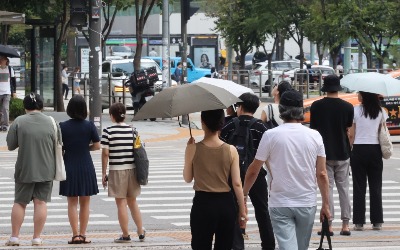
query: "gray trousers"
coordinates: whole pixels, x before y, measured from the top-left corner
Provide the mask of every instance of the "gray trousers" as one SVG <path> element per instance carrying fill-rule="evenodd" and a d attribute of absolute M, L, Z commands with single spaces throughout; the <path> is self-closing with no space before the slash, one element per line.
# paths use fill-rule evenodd
<path fill-rule="evenodd" d="M 351 209 L 349 193 L 349 183 L 350 159 L 344 161 L 326 160 L 326 167 L 329 180 L 329 186 L 330 196 L 329 200 L 331 215 L 330 221 L 333 221 L 334 217 L 334 209 L 333 188 L 335 182 L 339 196 L 339 199 L 341 211 L 341 219 L 343 223 L 348 224 L 351 217 Z"/>
<path fill-rule="evenodd" d="M 8 127 L 9 125 L 9 107 L 11 95 L 7 94 L 3 95 L 0 95 L 0 99 L 1 113 L 0 125 L 3 127 L 4 126 Z"/>

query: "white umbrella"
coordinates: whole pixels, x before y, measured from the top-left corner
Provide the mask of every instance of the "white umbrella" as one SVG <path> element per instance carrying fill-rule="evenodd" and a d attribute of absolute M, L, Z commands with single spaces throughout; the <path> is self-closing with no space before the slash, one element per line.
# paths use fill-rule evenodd
<path fill-rule="evenodd" d="M 254 92 L 251 88 L 245 87 L 234 82 L 233 81 L 220 79 L 214 78 L 203 77 L 193 82 L 194 83 L 203 83 L 213 85 L 224 89 L 230 92 L 237 97 L 244 93 L 254 93 Z"/>
<path fill-rule="evenodd" d="M 342 87 L 346 87 L 351 90 L 367 92 L 371 93 L 380 94 L 386 96 L 391 96 L 395 95 L 400 94 L 400 80 L 395 79 L 388 75 L 374 72 L 369 72 L 367 73 L 356 73 L 348 74 L 341 79 L 340 82 Z"/>

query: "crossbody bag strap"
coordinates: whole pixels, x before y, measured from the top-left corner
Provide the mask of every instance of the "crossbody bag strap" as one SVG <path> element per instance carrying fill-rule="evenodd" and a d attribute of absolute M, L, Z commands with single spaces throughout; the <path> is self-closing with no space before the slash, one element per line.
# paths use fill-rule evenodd
<path fill-rule="evenodd" d="M 54 133 L 55 137 L 54 138 L 55 143 L 57 143 L 58 139 L 58 131 L 54 118 L 51 116 L 48 117 L 51 119 L 53 125 Z"/>
<path fill-rule="evenodd" d="M 272 119 L 274 116 L 272 104 L 269 104 L 268 107 L 268 120 L 272 120 Z"/>

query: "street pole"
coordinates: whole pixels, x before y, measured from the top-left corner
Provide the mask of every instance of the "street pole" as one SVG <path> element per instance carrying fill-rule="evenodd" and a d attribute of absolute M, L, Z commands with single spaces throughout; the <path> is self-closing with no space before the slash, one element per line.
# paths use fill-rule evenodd
<path fill-rule="evenodd" d="M 231 80 L 232 82 L 232 78 L 233 62 L 233 52 L 232 45 L 231 47 L 228 43 L 227 49 L 227 53 L 228 67 L 228 80 Z"/>
<path fill-rule="evenodd" d="M 310 42 L 310 64 L 312 65 L 314 64 L 315 50 L 315 44 L 312 42 Z"/>
<path fill-rule="evenodd" d="M 353 72 L 349 72 L 350 68 L 351 52 L 351 40 L 350 38 L 346 40 L 344 44 L 344 65 L 343 63 L 344 70 L 344 74 L 347 75 L 348 73 L 352 73 Z"/>
<path fill-rule="evenodd" d="M 101 45 L 101 7 L 102 2 L 99 0 L 90 0 L 89 25 L 89 45 L 90 49 L 89 56 L 89 75 L 90 79 L 89 92 L 89 120 L 94 122 L 97 129 L 98 134 L 101 135 L 102 129 L 101 121 L 102 117 L 101 96 L 101 91 L 100 82 L 102 73 L 101 70 L 101 60 L 102 56 Z"/>
<path fill-rule="evenodd" d="M 169 87 L 171 87 L 170 68 L 170 41 L 169 20 L 169 1 L 167 0 L 163 0 L 162 11 L 162 59 L 163 63 L 161 64 L 163 65 L 162 70 L 162 87 L 163 89 Z"/>
<path fill-rule="evenodd" d="M 185 19 L 184 10 L 185 10 L 184 3 L 185 0 L 181 0 L 181 32 L 182 48 L 181 55 L 182 69 L 181 84 L 186 84 L 187 78 L 187 20 Z M 188 115 L 183 115 L 182 118 L 182 124 L 188 125 L 189 124 Z"/>

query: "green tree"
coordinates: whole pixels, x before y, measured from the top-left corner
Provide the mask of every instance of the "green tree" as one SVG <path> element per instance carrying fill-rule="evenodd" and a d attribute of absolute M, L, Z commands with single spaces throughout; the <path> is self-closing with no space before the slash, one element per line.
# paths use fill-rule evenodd
<path fill-rule="evenodd" d="M 143 33 L 144 27 L 150 14 L 152 9 L 154 6 L 156 2 L 156 0 L 135 0 L 135 7 L 136 29 L 136 37 L 137 45 L 135 54 L 134 59 L 134 70 L 136 71 L 140 70 L 140 60 L 142 56 L 143 38 Z"/>
<path fill-rule="evenodd" d="M 310 5 L 310 15 L 309 22 L 305 24 L 305 32 L 308 39 L 316 44 L 319 57 L 319 63 L 322 64 L 323 51 L 328 50 L 333 63 L 333 67 L 336 68 L 338 55 L 339 55 L 343 42 L 349 38 L 343 23 L 342 14 L 339 7 L 339 1 L 319 0 L 314 0 Z"/>
<path fill-rule="evenodd" d="M 245 65 L 245 57 L 247 53 L 251 51 L 256 44 L 261 44 L 261 40 L 265 40 L 265 34 L 258 25 L 259 16 L 254 15 L 255 5 L 251 4 L 244 0 L 207 0 L 207 6 L 206 13 L 208 16 L 216 18 L 215 24 L 216 28 L 215 30 L 220 32 L 222 37 L 224 37 L 226 41 L 235 51 L 239 52 L 240 64 L 240 68 L 243 69 Z"/>
<path fill-rule="evenodd" d="M 133 0 L 104 0 L 103 2 L 105 3 L 102 8 L 103 12 L 104 22 L 102 30 L 103 40 L 102 46 L 105 46 L 105 41 L 107 40 L 110 33 L 112 29 L 115 19 L 117 13 L 122 10 L 126 10 L 128 8 L 133 5 Z"/>
<path fill-rule="evenodd" d="M 357 40 L 361 47 L 363 52 L 367 55 L 367 67 L 372 69 L 372 53 L 376 56 L 380 69 L 383 69 L 383 61 L 388 55 L 387 51 L 391 46 L 393 41 L 399 37 L 400 17 L 399 9 L 400 7 L 400 1 L 396 0 L 382 0 L 378 1 L 372 0 L 365 1 L 357 0 L 350 0 L 348 1 L 342 1 L 340 5 L 341 12 L 347 14 L 343 15 L 343 19 L 347 26 L 348 34 Z M 351 14 L 347 11 L 351 9 Z"/>

